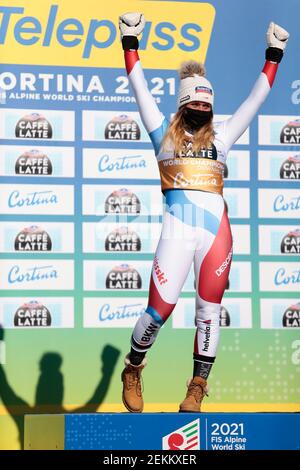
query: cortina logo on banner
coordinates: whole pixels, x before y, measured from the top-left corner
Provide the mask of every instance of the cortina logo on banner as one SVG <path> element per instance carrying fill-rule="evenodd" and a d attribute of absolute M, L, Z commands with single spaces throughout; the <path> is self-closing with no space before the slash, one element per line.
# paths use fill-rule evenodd
<path fill-rule="evenodd" d="M 33 113 L 28 115 L 27 115 L 20 119 L 16 125 L 15 132 L 15 136 L 18 138 L 24 138 L 24 139 L 28 138 L 32 139 L 36 138 L 41 139 L 51 139 L 53 134 L 52 127 L 48 120 L 43 116 L 38 113 Z"/>
<path fill-rule="evenodd" d="M 99 173 L 108 173 L 116 171 L 125 172 L 123 171 L 138 169 L 147 169 L 147 162 L 142 155 L 125 155 L 118 158 L 114 160 L 110 158 L 110 155 L 104 153 L 99 159 L 98 165 L 98 169 Z"/>
<path fill-rule="evenodd" d="M 53 170 L 51 161 L 48 156 L 39 150 L 33 149 L 25 152 L 17 158 L 15 165 L 15 173 L 19 175 L 37 175 L 41 176 L 46 175 L 52 175 Z"/>
<path fill-rule="evenodd" d="M 300 254 L 300 229 L 296 229 L 296 230 L 289 232 L 287 235 L 286 234 L 282 240 L 280 249 L 282 254 Z"/>
<path fill-rule="evenodd" d="M 21 251 L 25 252 L 32 251 L 52 251 L 52 242 L 49 234 L 40 227 L 34 225 L 23 229 L 17 236 L 15 240 L 15 251 Z"/>
<path fill-rule="evenodd" d="M 114 267 L 108 274 L 106 278 L 106 289 L 142 289 L 142 280 L 140 275 L 136 269 L 131 266 L 127 264 L 122 264 L 122 265 Z"/>
<path fill-rule="evenodd" d="M 14 318 L 14 327 L 47 327 L 51 326 L 51 315 L 48 309 L 43 305 L 37 301 L 31 301 L 24 304 L 16 311 Z"/>
<path fill-rule="evenodd" d="M 112 252 L 137 252 L 141 251 L 141 241 L 138 235 L 127 227 L 121 227 L 114 230 L 106 237 L 105 244 L 105 250 Z"/>
<path fill-rule="evenodd" d="M 101 322 L 116 322 L 133 318 L 135 321 L 143 315 L 145 311 L 144 305 L 142 303 L 128 304 L 114 306 L 108 303 L 105 303 L 99 308 L 98 313 L 98 320 Z M 117 324 L 114 326 L 119 327 L 119 325 Z"/>
<path fill-rule="evenodd" d="M 282 164 L 280 170 L 280 179 L 283 179 L 296 180 L 300 179 L 300 155 L 295 155 L 288 157 Z"/>
<path fill-rule="evenodd" d="M 105 139 L 110 140 L 131 140 L 135 141 L 140 140 L 141 136 L 141 132 L 138 123 L 128 116 L 129 115 L 124 114 L 115 117 L 106 125 L 105 130 Z"/>
<path fill-rule="evenodd" d="M 300 208 L 300 196 L 290 197 L 290 199 L 286 196 L 282 194 L 279 194 L 274 200 L 273 204 L 273 208 L 274 212 L 298 211 Z"/>
<path fill-rule="evenodd" d="M 230 316 L 228 310 L 223 306 L 221 306 L 220 312 L 219 323 L 220 327 L 229 327 L 230 325 Z"/>
<path fill-rule="evenodd" d="M 136 214 L 140 213 L 141 209 L 141 204 L 137 196 L 126 188 L 122 188 L 115 191 L 109 195 L 105 202 L 105 213 L 125 213 Z"/>
<path fill-rule="evenodd" d="M 184 426 L 163 437 L 162 442 L 162 450 L 200 450 L 200 421 L 201 420 L 197 419 L 191 422 Z"/>
<path fill-rule="evenodd" d="M 284 267 L 279 267 L 281 268 L 278 268 L 276 272 L 275 271 L 274 282 L 275 286 L 286 286 L 295 284 L 299 284 L 300 286 L 300 268 L 299 270 L 295 270 L 289 273 L 288 273 Z"/>
<path fill-rule="evenodd" d="M 283 128 L 280 135 L 280 143 L 285 144 L 300 144 L 300 119 L 294 119 L 296 120 L 291 121 L 286 125 Z"/>
<path fill-rule="evenodd" d="M 20 266 L 14 265 L 10 270 L 8 274 L 8 284 L 21 284 L 30 282 L 45 281 L 58 278 L 58 273 L 56 269 L 55 269 L 53 265 L 45 266 L 35 266 L 31 268 L 26 269 L 26 267 L 23 272 Z"/>
<path fill-rule="evenodd" d="M 8 207 L 13 208 L 17 207 L 30 206 L 47 205 L 58 204 L 58 199 L 56 194 L 52 191 L 35 191 L 21 195 L 18 190 L 15 190 L 10 193 L 8 200 Z"/>
<path fill-rule="evenodd" d="M 300 303 L 296 303 L 298 304 L 291 305 L 284 313 L 282 320 L 282 326 L 286 328 L 295 327 L 300 327 Z"/>

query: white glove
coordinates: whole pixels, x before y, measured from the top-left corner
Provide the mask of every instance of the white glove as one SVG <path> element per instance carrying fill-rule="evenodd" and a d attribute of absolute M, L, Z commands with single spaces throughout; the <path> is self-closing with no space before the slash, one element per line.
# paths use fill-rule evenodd
<path fill-rule="evenodd" d="M 272 22 L 271 22 L 268 28 L 266 36 L 267 36 L 267 42 L 269 47 L 275 47 L 284 51 L 285 48 L 289 37 L 289 33 L 286 30 Z"/>
<path fill-rule="evenodd" d="M 121 34 L 121 38 L 123 38 L 123 36 L 135 36 L 137 37 L 143 30 L 145 26 L 145 18 L 143 14 L 135 12 L 129 12 L 131 13 L 126 13 L 120 16 L 119 19 L 119 26 Z"/>

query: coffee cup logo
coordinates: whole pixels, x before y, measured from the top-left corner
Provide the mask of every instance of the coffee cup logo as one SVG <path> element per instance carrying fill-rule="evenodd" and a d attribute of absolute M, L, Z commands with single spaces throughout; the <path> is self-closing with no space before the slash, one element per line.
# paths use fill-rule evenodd
<path fill-rule="evenodd" d="M 109 195 L 105 202 L 105 213 L 132 214 L 139 214 L 141 210 L 141 205 L 140 201 L 137 196 L 126 188 L 122 188 L 115 191 Z"/>
<path fill-rule="evenodd" d="M 51 139 L 53 134 L 52 126 L 46 118 L 42 115 L 38 113 L 34 113 L 23 116 L 18 122 L 15 129 L 15 137 L 20 138 L 27 139 L 25 138 L 38 139 Z"/>
<path fill-rule="evenodd" d="M 123 140 L 136 141 L 140 140 L 141 136 L 141 132 L 138 123 L 129 116 L 125 114 L 116 116 L 106 125 L 105 132 L 105 139 L 110 140 Z"/>
<path fill-rule="evenodd" d="M 282 320 L 282 326 L 287 328 L 292 327 L 300 327 L 300 303 L 296 303 L 298 304 L 291 305 L 284 313 Z"/>
<path fill-rule="evenodd" d="M 283 128 L 280 135 L 280 143 L 285 144 L 300 144 L 300 119 L 290 121 L 287 125 L 286 124 Z"/>
<path fill-rule="evenodd" d="M 280 171 L 280 179 L 299 180 L 300 178 L 300 155 L 296 155 L 288 157 L 281 166 Z"/>
<path fill-rule="evenodd" d="M 40 227 L 34 225 L 29 227 L 25 228 L 19 233 L 15 239 L 15 243 L 14 245 L 15 251 L 24 252 L 47 252 L 52 250 L 52 242 L 49 234 Z"/>
<path fill-rule="evenodd" d="M 131 266 L 127 264 L 123 264 L 115 267 L 108 273 L 106 280 L 106 289 L 131 289 L 133 290 L 142 288 L 142 280 L 140 275 L 136 269 Z"/>
<path fill-rule="evenodd" d="M 15 167 L 15 173 L 18 175 L 37 175 L 41 176 L 46 175 L 52 175 L 52 164 L 48 156 L 39 150 L 34 149 L 27 152 L 25 152 L 16 160 Z"/>
<path fill-rule="evenodd" d="M 121 227 L 112 231 L 107 237 L 105 241 L 105 250 L 112 252 L 137 252 L 141 251 L 141 241 L 138 235 L 127 227 Z"/>
<path fill-rule="evenodd" d="M 31 301 L 27 303 L 25 303 L 20 307 L 19 307 L 15 314 L 14 319 L 14 327 L 47 327 L 51 326 L 52 318 L 51 320 L 51 315 L 48 309 L 38 301 Z"/>

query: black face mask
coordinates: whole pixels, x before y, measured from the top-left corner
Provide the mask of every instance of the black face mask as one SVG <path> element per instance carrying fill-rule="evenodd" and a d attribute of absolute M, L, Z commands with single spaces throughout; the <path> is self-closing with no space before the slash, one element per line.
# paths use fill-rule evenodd
<path fill-rule="evenodd" d="M 184 110 L 183 114 L 184 124 L 185 122 L 187 128 L 193 131 L 196 131 L 211 120 L 213 116 L 213 114 L 212 110 L 208 111 L 206 111 L 198 110 L 186 107 Z"/>

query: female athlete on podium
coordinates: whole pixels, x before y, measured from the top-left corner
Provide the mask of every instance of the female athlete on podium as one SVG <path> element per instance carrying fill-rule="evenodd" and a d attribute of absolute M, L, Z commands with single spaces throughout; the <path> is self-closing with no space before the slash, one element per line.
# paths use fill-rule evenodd
<path fill-rule="evenodd" d="M 130 412 L 143 412 L 143 402 L 141 383 L 141 373 L 146 364 L 146 352 L 151 348 L 161 327 L 172 313 L 193 262 L 196 282 L 196 329 L 193 359 L 193 377 L 189 382 L 186 396 L 179 407 L 179 412 L 200 412 L 201 403 L 207 391 L 207 379 L 215 360 L 219 338 L 219 322 L 221 302 L 228 279 L 232 256 L 232 237 L 223 195 L 223 174 L 227 155 L 230 149 L 247 128 L 270 91 L 289 36 L 286 30 L 271 22 L 267 32 L 266 62 L 249 96 L 232 116 L 224 122 L 213 123 L 214 90 L 211 84 L 205 77 L 204 65 L 193 61 L 183 63 L 179 72 L 180 78 L 176 113 L 170 124 L 160 111 L 147 86 L 137 51 L 139 46 L 138 35 L 142 33 L 145 25 L 144 15 L 139 13 L 126 13 L 120 17 L 119 22 L 127 72 L 137 103 L 142 120 L 153 144 L 160 172 L 162 190 L 166 204 L 161 236 L 155 254 L 150 283 L 148 307 L 136 324 L 131 337 L 131 349 L 125 360 L 125 367 L 122 373 L 123 389 L 123 403 Z"/>

